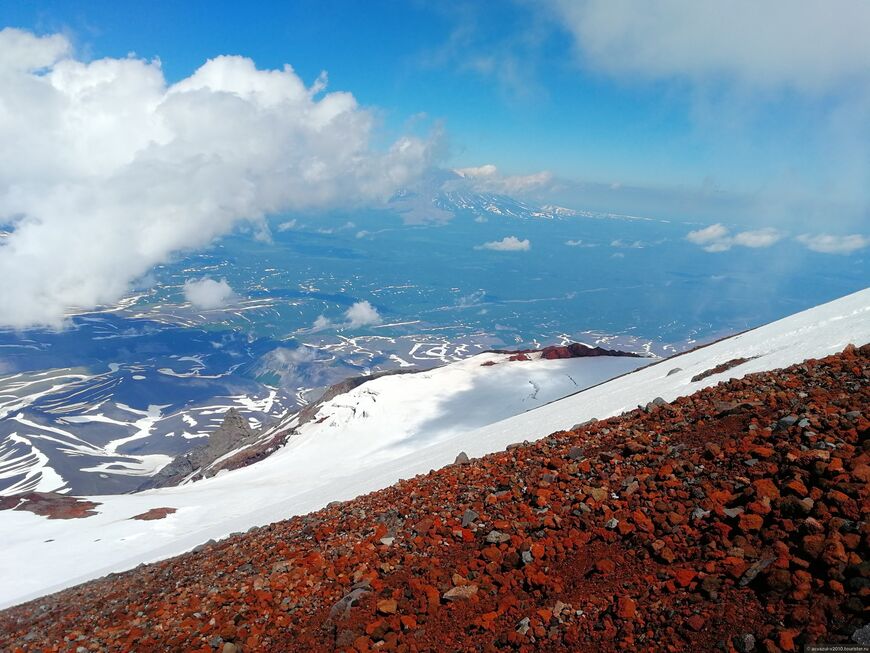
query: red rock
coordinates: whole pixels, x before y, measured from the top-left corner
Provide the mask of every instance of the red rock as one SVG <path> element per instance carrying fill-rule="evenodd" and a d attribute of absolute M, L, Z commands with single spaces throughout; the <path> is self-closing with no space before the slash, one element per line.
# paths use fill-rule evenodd
<path fill-rule="evenodd" d="M 463 586 L 458 586 L 451 589 L 444 593 L 443 598 L 447 601 L 453 601 L 466 600 L 477 594 L 479 588 L 475 585 L 465 585 Z"/>
<path fill-rule="evenodd" d="M 739 516 L 739 529 L 745 532 L 756 531 L 761 529 L 763 525 L 763 519 L 760 515 L 744 513 Z"/>
<path fill-rule="evenodd" d="M 386 614 L 395 614 L 397 610 L 397 604 L 396 600 L 392 599 L 386 599 L 378 601 L 377 605 L 377 609 L 379 613 Z"/>
<path fill-rule="evenodd" d="M 696 577 L 696 572 L 694 570 L 686 569 L 678 569 L 673 572 L 675 579 L 680 587 L 687 587 L 692 581 Z"/>
<path fill-rule="evenodd" d="M 701 631 L 706 624 L 706 620 L 698 614 L 695 614 L 688 618 L 686 622 L 691 629 L 695 631 Z"/>
<path fill-rule="evenodd" d="M 768 478 L 763 478 L 753 482 L 752 485 L 756 493 L 756 496 L 760 499 L 767 498 L 772 500 L 780 497 L 780 492 L 772 480 Z"/>
<path fill-rule="evenodd" d="M 785 484 L 784 488 L 790 492 L 800 497 L 805 497 L 808 493 L 806 486 L 800 480 L 796 479 L 792 479 Z"/>
<path fill-rule="evenodd" d="M 403 628 L 407 630 L 412 630 L 417 628 L 417 622 L 416 618 L 412 615 L 400 615 L 400 621 Z"/>
<path fill-rule="evenodd" d="M 616 613 L 621 619 L 633 619 L 636 613 L 637 604 L 631 597 L 618 597 Z"/>
<path fill-rule="evenodd" d="M 595 561 L 594 565 L 594 569 L 600 573 L 605 574 L 609 574 L 614 572 L 616 568 L 614 561 L 609 559 L 600 559 Z"/>

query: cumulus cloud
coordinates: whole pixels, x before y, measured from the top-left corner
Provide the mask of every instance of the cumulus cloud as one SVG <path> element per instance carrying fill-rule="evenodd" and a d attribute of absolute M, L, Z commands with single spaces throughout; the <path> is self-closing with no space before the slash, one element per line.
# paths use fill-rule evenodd
<path fill-rule="evenodd" d="M 764 248 L 769 247 L 780 241 L 785 236 L 776 229 L 768 228 L 738 232 L 732 236 L 729 229 L 721 224 L 717 223 L 702 229 L 689 232 L 686 237 L 688 241 L 703 247 L 706 252 L 722 252 L 727 251 L 736 246 L 751 248 Z"/>
<path fill-rule="evenodd" d="M 198 309 L 209 310 L 223 307 L 232 302 L 236 297 L 235 293 L 223 277 L 219 282 L 206 276 L 199 279 L 189 279 L 184 282 L 183 291 L 185 299 Z"/>
<path fill-rule="evenodd" d="M 867 29 L 870 24 L 870 4 L 862 0 L 767 0 L 733 0 L 724 4 L 713 0 L 660 0 L 639 11 L 633 0 L 549 0 L 564 27 L 573 34 L 582 57 L 592 66 L 612 73 L 637 75 L 651 78 L 680 77 L 692 80 L 720 78 L 751 87 L 788 87 L 807 92 L 819 92 L 844 83 L 867 81 L 870 75 L 866 62 L 870 59 L 870 40 Z"/>
<path fill-rule="evenodd" d="M 382 323 L 382 318 L 376 308 L 368 300 L 362 300 L 355 303 L 344 312 L 344 322 L 336 322 L 322 315 L 318 316 L 312 326 L 312 331 L 319 331 L 331 328 L 357 328 L 376 325 Z"/>
<path fill-rule="evenodd" d="M 797 240 L 811 250 L 816 252 L 832 254 L 850 254 L 854 252 L 870 246 L 870 238 L 857 234 L 840 236 L 825 234 L 809 235 L 811 234 L 803 234 L 797 237 Z"/>
<path fill-rule="evenodd" d="M 133 58 L 80 61 L 73 56 L 69 41 L 61 35 L 42 37 L 9 27 L 0 31 L 0 223 L 9 225 L 12 233 L 0 242 L 0 323 L 16 327 L 40 324 L 59 326 L 68 308 L 88 308 L 118 300 L 135 280 L 176 252 L 204 246 L 242 221 L 262 222 L 265 215 L 291 210 L 382 201 L 429 166 L 430 145 L 421 139 L 402 137 L 384 150 L 374 148 L 374 114 L 359 106 L 350 92 L 325 92 L 325 75 L 307 87 L 289 65 L 279 70 L 258 70 L 250 59 L 223 55 L 207 61 L 189 77 L 171 85 L 165 81 L 159 62 Z"/>
<path fill-rule="evenodd" d="M 475 249 L 482 250 L 505 251 L 528 251 L 531 247 L 531 242 L 527 239 L 520 240 L 515 236 L 508 236 L 499 241 L 495 241 L 487 242 L 475 247 Z"/>
<path fill-rule="evenodd" d="M 348 327 L 355 328 L 363 326 L 375 325 L 381 323 L 382 319 L 376 308 L 367 301 L 360 301 L 355 303 L 345 312 L 346 324 Z"/>
<path fill-rule="evenodd" d="M 718 223 L 702 229 L 689 232 L 686 239 L 695 244 L 704 245 L 723 239 L 727 236 L 729 232 L 727 228 Z"/>
<path fill-rule="evenodd" d="M 776 243 L 782 239 L 782 234 L 775 229 L 771 228 L 766 228 L 762 229 L 746 231 L 735 234 L 732 244 L 752 248 L 762 248 L 769 247 Z"/>
<path fill-rule="evenodd" d="M 505 176 L 500 173 L 495 165 L 486 164 L 481 166 L 454 169 L 454 172 L 464 179 L 468 180 L 475 190 L 501 194 L 521 194 L 542 189 L 553 183 L 553 174 L 547 171 L 543 171 L 528 175 Z"/>

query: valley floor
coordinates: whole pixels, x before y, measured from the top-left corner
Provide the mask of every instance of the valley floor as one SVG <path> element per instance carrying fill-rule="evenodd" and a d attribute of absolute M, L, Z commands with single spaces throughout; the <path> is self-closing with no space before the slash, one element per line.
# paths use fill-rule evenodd
<path fill-rule="evenodd" d="M 199 548 L 181 556 L 83 585 L 0 613 L 3 651 L 359 651 L 458 651 L 463 650 L 640 651 L 793 651 L 811 642 L 835 643 L 865 636 L 868 577 L 868 501 L 870 497 L 870 345 L 781 370 L 756 374 L 656 405 L 403 481 L 390 488 Z"/>

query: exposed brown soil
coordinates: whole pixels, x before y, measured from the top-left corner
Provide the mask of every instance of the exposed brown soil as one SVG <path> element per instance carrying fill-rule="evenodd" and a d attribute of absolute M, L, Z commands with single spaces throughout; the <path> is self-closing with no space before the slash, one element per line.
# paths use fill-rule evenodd
<path fill-rule="evenodd" d="M 68 519 L 85 518 L 98 514 L 92 510 L 101 504 L 99 503 L 53 492 L 31 492 L 27 493 L 0 498 L 0 510 L 25 510 L 52 519 Z"/>
<path fill-rule="evenodd" d="M 175 513 L 178 509 L 170 507 L 159 507 L 157 508 L 153 508 L 143 513 L 136 515 L 130 518 L 135 520 L 148 521 L 157 520 L 165 518 L 167 515 Z"/>

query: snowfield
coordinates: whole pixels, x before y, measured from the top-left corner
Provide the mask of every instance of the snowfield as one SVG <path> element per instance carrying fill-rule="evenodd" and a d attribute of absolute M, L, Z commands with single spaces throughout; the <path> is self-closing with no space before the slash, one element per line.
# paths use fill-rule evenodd
<path fill-rule="evenodd" d="M 313 421 L 303 424 L 285 447 L 261 462 L 196 483 L 135 494 L 91 497 L 101 503 L 94 517 L 72 520 L 49 520 L 24 511 L 0 511 L 4 542 L 0 565 L 0 608 L 91 579 L 183 552 L 207 540 L 321 508 L 332 501 L 349 499 L 453 462 L 460 450 L 473 457 L 502 449 L 510 443 L 538 438 L 587 420 L 616 415 L 659 397 L 669 400 L 747 373 L 778 368 L 840 351 L 849 343 L 860 345 L 870 342 L 870 288 L 852 295 L 651 366 L 649 359 L 607 357 L 553 361 L 540 360 L 509 362 L 504 354 L 482 354 L 426 373 L 380 377 L 324 404 Z M 130 517 L 157 507 L 176 507 L 178 512 L 158 521 L 130 521 Z M 739 357 L 750 361 L 693 383 L 692 377 Z"/>

